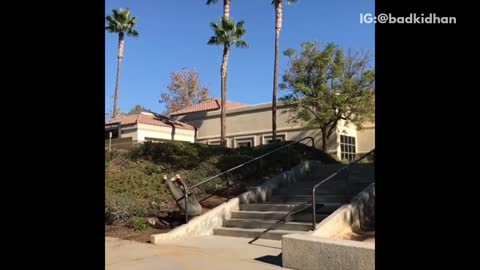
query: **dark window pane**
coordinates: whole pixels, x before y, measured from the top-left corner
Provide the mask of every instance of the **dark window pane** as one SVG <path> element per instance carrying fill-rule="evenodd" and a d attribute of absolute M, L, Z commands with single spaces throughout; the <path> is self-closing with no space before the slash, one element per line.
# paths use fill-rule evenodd
<path fill-rule="evenodd" d="M 252 143 L 250 142 L 239 142 L 238 145 L 239 148 L 246 147 L 251 147 L 252 145 Z"/>
<path fill-rule="evenodd" d="M 356 140 L 355 137 L 352 137 L 352 144 L 356 144 Z"/>

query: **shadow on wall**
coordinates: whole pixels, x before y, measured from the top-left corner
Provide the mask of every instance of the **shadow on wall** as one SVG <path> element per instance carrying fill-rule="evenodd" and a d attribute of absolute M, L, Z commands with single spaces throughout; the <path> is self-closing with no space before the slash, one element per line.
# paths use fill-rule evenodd
<path fill-rule="evenodd" d="M 177 116 L 173 116 L 172 118 L 177 120 L 181 122 L 187 123 L 195 127 L 196 128 L 195 141 L 197 143 L 198 131 L 201 127 L 208 111 L 201 111 L 203 112 L 198 112 L 190 114 L 183 115 Z M 227 122 L 227 127 L 228 125 L 228 120 Z M 220 129 L 219 132 L 220 134 Z"/>

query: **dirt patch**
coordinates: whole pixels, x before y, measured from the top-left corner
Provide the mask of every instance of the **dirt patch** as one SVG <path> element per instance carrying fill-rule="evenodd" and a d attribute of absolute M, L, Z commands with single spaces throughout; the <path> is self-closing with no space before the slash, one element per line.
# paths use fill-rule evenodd
<path fill-rule="evenodd" d="M 351 232 L 347 233 L 344 233 L 334 238 L 338 239 L 349 240 L 363 242 L 375 243 L 375 235 L 362 235 Z"/>
<path fill-rule="evenodd" d="M 203 212 L 205 212 L 216 207 L 221 204 L 227 201 L 225 197 L 218 196 L 214 195 L 216 196 L 213 196 L 200 202 L 200 203 L 204 209 L 203 208 Z"/>
<path fill-rule="evenodd" d="M 142 231 L 138 231 L 128 227 L 120 225 L 105 225 L 105 236 L 118 238 L 126 240 L 130 240 L 145 243 L 149 243 L 151 234 L 157 234 L 166 233 L 179 226 L 184 224 L 185 216 L 177 210 L 161 213 L 157 220 L 159 226 L 163 226 L 166 227 L 161 229 L 157 228 L 149 228 Z M 203 209 L 203 213 L 208 211 L 225 202 L 226 202 L 226 198 L 221 196 L 213 196 L 208 198 L 201 202 Z"/>
<path fill-rule="evenodd" d="M 172 229 L 161 229 L 149 228 L 145 230 L 141 231 L 137 231 L 133 229 L 123 226 L 113 226 L 105 225 L 105 236 L 118 238 L 126 240 L 131 240 L 144 243 L 150 243 L 150 235 L 155 234 L 166 233 Z"/>

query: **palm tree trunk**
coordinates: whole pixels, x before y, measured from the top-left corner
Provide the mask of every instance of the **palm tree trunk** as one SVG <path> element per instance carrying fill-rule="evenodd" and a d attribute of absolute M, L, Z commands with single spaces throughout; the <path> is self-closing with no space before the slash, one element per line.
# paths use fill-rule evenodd
<path fill-rule="evenodd" d="M 221 144 L 226 147 L 227 146 L 226 137 L 226 107 L 227 83 L 227 72 L 228 60 L 230 51 L 230 47 L 228 43 L 224 45 L 222 64 L 221 69 Z"/>
<path fill-rule="evenodd" d="M 223 16 L 224 17 L 228 19 L 230 16 L 230 0 L 224 0 L 223 3 L 224 7 Z"/>
<path fill-rule="evenodd" d="M 112 118 L 115 118 L 118 112 L 118 105 L 117 100 L 118 102 L 118 97 L 120 78 L 121 66 L 123 58 L 125 45 L 124 33 L 120 31 L 119 35 L 119 39 L 118 58 L 117 68 L 116 81 L 114 97 L 114 105 L 113 107 Z"/>
<path fill-rule="evenodd" d="M 275 48 L 274 71 L 273 85 L 272 108 L 272 139 L 275 143 L 276 139 L 276 132 L 277 128 L 276 123 L 277 95 L 278 89 L 278 76 L 279 56 L 280 38 L 280 34 L 282 23 L 282 0 L 277 0 L 275 7 L 276 11 L 275 30 Z"/>

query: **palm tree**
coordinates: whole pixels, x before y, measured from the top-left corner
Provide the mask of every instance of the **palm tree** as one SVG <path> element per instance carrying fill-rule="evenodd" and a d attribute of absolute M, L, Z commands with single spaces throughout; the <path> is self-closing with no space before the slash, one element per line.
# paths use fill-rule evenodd
<path fill-rule="evenodd" d="M 240 21 L 236 24 L 232 20 L 222 17 L 221 24 L 213 23 L 209 24 L 214 31 L 214 36 L 211 37 L 208 42 L 209 45 L 223 45 L 223 57 L 221 67 L 221 142 L 223 146 L 226 146 L 226 124 L 225 126 L 226 110 L 225 106 L 227 90 L 227 69 L 230 50 L 232 45 L 243 48 L 248 46 L 247 42 L 242 39 L 246 32 L 244 25 L 244 21 Z"/>
<path fill-rule="evenodd" d="M 117 105 L 119 87 L 120 77 L 121 64 L 123 59 L 124 54 L 125 42 L 125 34 L 134 37 L 138 37 L 139 33 L 132 28 L 136 25 L 136 17 L 130 17 L 130 9 L 112 9 L 112 16 L 105 16 L 109 25 L 104 28 L 109 32 L 114 33 L 118 33 L 119 37 L 118 58 L 116 80 L 114 99 L 114 105 L 112 115 L 112 119 L 116 116 L 118 112 L 118 103 Z"/>
<path fill-rule="evenodd" d="M 230 16 L 230 0 L 223 0 L 223 17 L 227 18 L 227 20 Z M 219 1 L 217 0 L 207 0 L 206 4 L 208 5 L 215 4 Z"/>
<path fill-rule="evenodd" d="M 272 141 L 276 141 L 276 114 L 277 104 L 278 82 L 278 74 L 279 60 L 280 38 L 280 33 L 282 26 L 283 9 L 283 5 L 282 0 L 273 0 L 271 5 L 274 5 L 276 17 L 275 18 L 275 48 L 274 69 L 273 86 L 272 109 Z M 287 4 L 293 4 L 299 0 L 286 0 Z"/>

